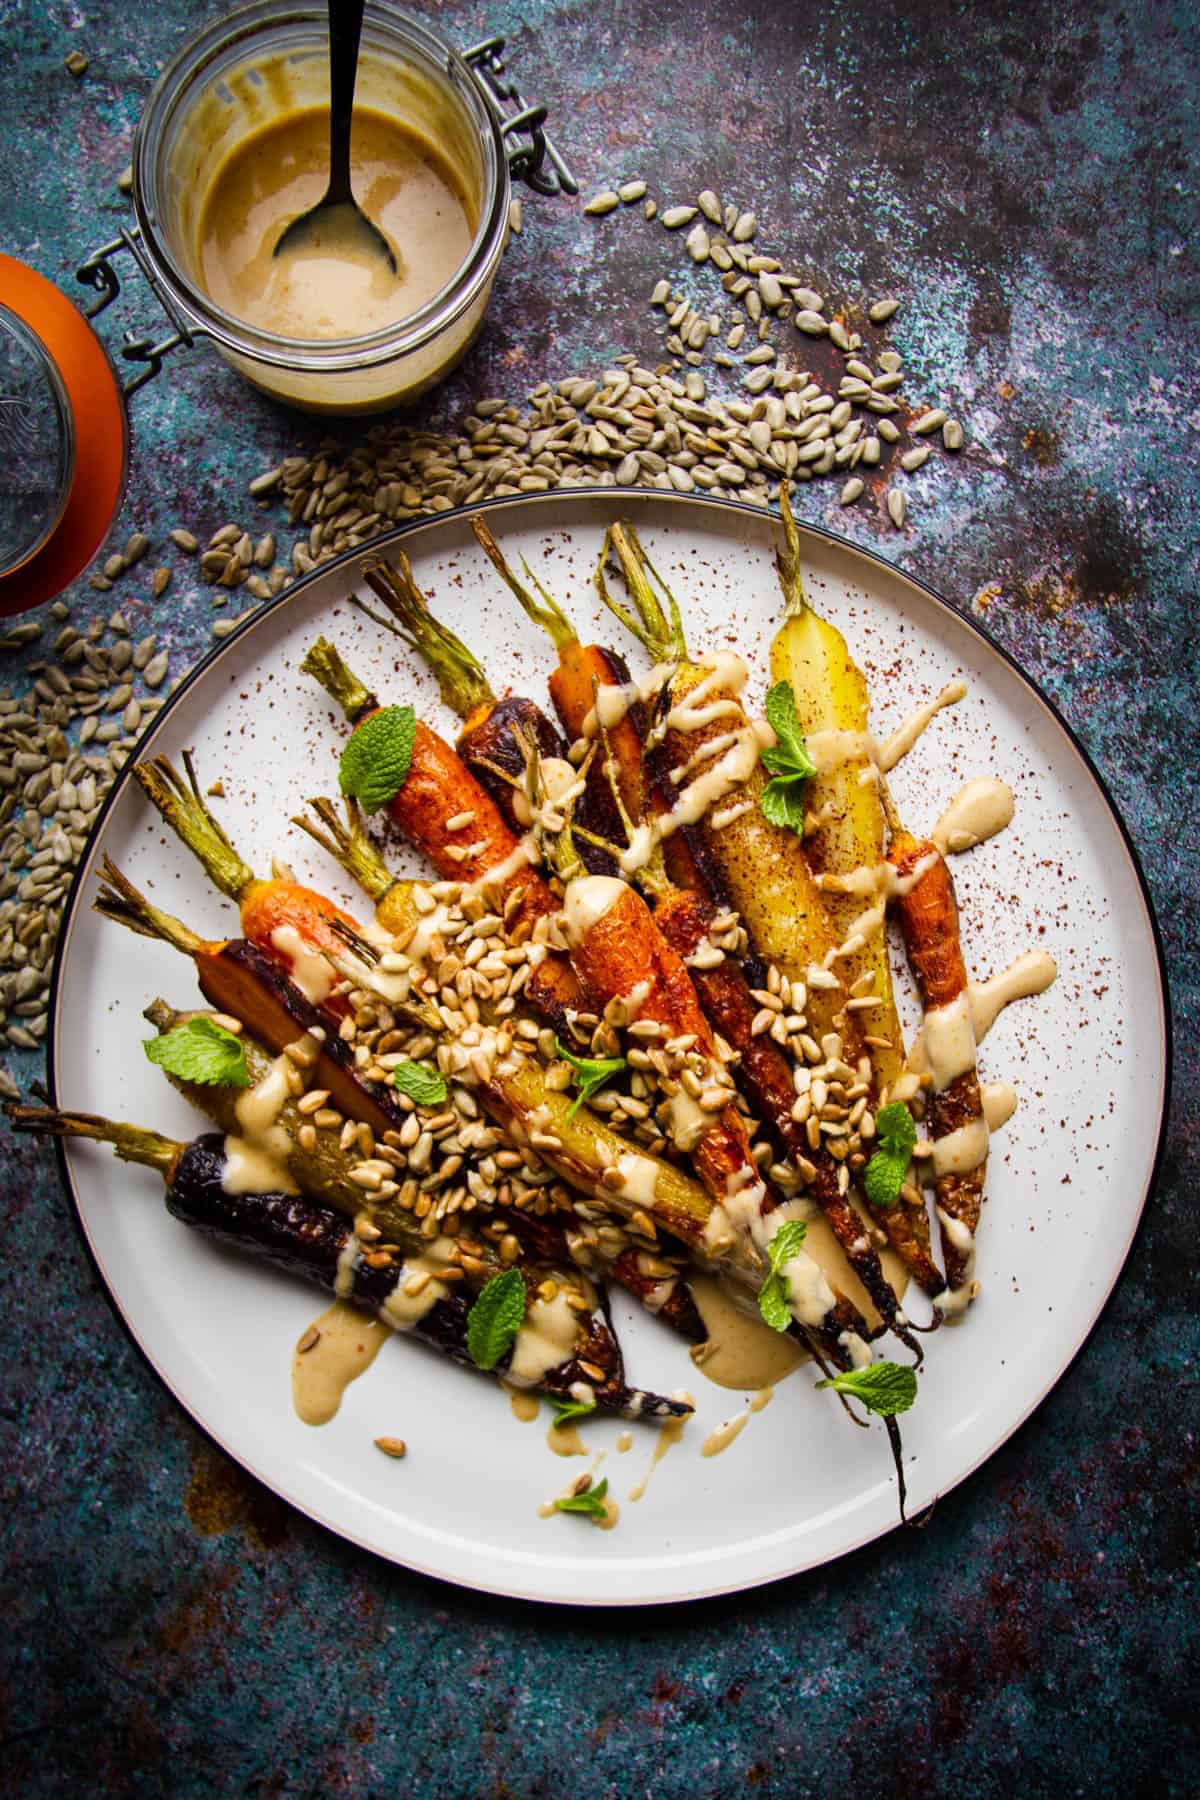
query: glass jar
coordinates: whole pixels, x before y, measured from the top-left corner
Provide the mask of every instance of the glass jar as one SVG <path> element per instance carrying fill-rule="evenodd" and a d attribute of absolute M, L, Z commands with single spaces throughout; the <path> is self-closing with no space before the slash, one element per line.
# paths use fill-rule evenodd
<path fill-rule="evenodd" d="M 545 107 L 528 106 L 504 72 L 502 39 L 491 39 L 461 54 L 421 22 L 396 8 L 368 0 L 363 23 L 355 99 L 433 140 L 461 183 L 476 223 L 468 256 L 439 293 L 410 315 L 365 337 L 308 340 L 284 337 L 238 319 L 210 299 L 197 278 L 199 213 L 214 175 L 239 142 L 288 112 L 329 104 L 327 6 L 259 0 L 205 27 L 182 48 L 157 81 L 136 130 L 133 152 L 135 227 L 84 263 L 79 277 L 101 290 L 98 311 L 120 288 L 111 260 L 119 249 L 131 251 L 172 323 L 173 333 L 156 344 L 145 338 L 127 343 L 123 353 L 155 372 L 168 350 L 208 337 L 231 366 L 273 397 L 311 411 L 342 414 L 380 410 L 412 398 L 442 378 L 462 356 L 481 324 L 508 234 L 512 176 L 524 179 L 539 192 L 578 191 L 569 171 L 542 130 Z"/>

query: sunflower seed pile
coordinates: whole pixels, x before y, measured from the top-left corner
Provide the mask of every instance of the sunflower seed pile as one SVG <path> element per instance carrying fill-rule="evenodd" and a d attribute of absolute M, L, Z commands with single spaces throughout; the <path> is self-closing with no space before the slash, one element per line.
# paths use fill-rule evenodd
<path fill-rule="evenodd" d="M 48 611 L 57 628 L 52 659 L 30 663 L 31 686 L 20 696 L 0 686 L 0 1035 L 13 1050 L 37 1050 L 46 1034 L 49 974 L 65 899 L 83 844 L 114 779 L 134 747 L 138 734 L 163 703 L 169 662 L 152 634 L 135 643 L 121 613 L 96 619 L 81 633 L 70 622 L 70 608 L 59 600 Z M 27 620 L 0 636 L 0 650 L 20 650 L 42 637 L 43 624 Z M 0 1093 L 15 1099 L 18 1090 L 10 1075 L 0 1067 Z"/>

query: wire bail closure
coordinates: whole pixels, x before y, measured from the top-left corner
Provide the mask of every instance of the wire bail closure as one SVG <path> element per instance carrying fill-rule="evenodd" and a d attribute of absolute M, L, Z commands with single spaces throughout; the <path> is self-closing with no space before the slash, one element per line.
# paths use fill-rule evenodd
<path fill-rule="evenodd" d="M 580 187 L 564 159 L 543 127 L 549 110 L 543 104 L 528 104 L 514 80 L 508 78 L 503 58 L 506 39 L 498 35 L 483 40 L 461 54 L 480 83 L 497 116 L 506 151 L 511 176 L 542 195 L 577 194 Z"/>
<path fill-rule="evenodd" d="M 120 355 L 128 362 L 147 365 L 123 384 L 123 393 L 126 399 L 158 374 L 168 354 L 179 347 L 190 347 L 200 332 L 188 326 L 159 282 L 141 243 L 140 227 L 122 228 L 117 237 L 91 254 L 76 270 L 76 280 L 96 291 L 97 297 L 82 310 L 90 321 L 107 308 L 121 291 L 120 278 L 112 259 L 124 250 L 130 254 L 148 283 L 173 329 L 170 334 L 158 339 L 129 330 L 125 333 Z"/>

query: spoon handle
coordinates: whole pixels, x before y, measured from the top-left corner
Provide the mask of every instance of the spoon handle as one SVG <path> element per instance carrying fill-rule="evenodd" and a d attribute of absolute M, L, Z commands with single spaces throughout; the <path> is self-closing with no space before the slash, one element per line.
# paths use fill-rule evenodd
<path fill-rule="evenodd" d="M 350 174 L 350 138 L 360 39 L 365 0 L 328 0 L 330 43 L 330 179 L 327 200 L 337 203 L 353 201 Z"/>

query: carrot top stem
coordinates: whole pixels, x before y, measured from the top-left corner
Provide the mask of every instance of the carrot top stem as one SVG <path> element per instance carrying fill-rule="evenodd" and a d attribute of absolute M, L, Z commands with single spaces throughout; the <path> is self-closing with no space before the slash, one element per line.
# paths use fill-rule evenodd
<path fill-rule="evenodd" d="M 15 1131 L 44 1135 L 82 1137 L 111 1144 L 118 1158 L 158 1169 L 165 1181 L 170 1181 L 184 1146 L 156 1132 L 86 1113 L 73 1113 L 9 1103 L 4 1109 Z"/>
<path fill-rule="evenodd" d="M 214 885 L 236 902 L 240 900 L 254 879 L 253 872 L 237 853 L 224 830 L 201 794 L 190 750 L 182 752 L 186 780 L 164 755 L 134 766 L 133 774 L 151 802 L 165 821 L 202 864 Z"/>
<path fill-rule="evenodd" d="M 153 906 L 132 884 L 106 854 L 101 863 L 102 883 L 92 906 L 101 914 L 125 925 L 138 934 L 165 941 L 184 953 L 193 956 L 207 951 L 211 947 L 179 920 Z"/>
<path fill-rule="evenodd" d="M 682 662 L 689 659 L 682 621 L 677 601 L 648 558 L 633 527 L 626 522 L 617 522 L 607 530 L 593 581 L 603 603 L 645 647 L 655 662 Z M 625 581 L 634 611 L 616 600 L 608 587 L 605 571 L 610 555 L 615 556 Z"/>
<path fill-rule="evenodd" d="M 326 798 L 312 798 L 308 803 L 320 826 L 304 815 L 294 816 L 292 820 L 337 861 L 376 904 L 395 886 L 397 878 L 390 872 L 367 833 L 365 816 L 355 799 L 346 798 L 345 805 L 348 823 L 344 824 L 338 816 L 334 802 Z"/>
<path fill-rule="evenodd" d="M 375 696 L 351 671 L 333 645 L 322 636 L 317 639 L 307 652 L 301 664 L 302 672 L 312 676 L 341 708 L 352 725 L 357 724 L 362 716 L 376 707 Z"/>
<path fill-rule="evenodd" d="M 801 616 L 809 607 L 801 572 L 799 537 L 791 507 L 787 481 L 780 483 L 779 503 L 785 542 L 776 551 L 776 568 L 785 600 L 784 619 Z"/>
<path fill-rule="evenodd" d="M 434 616 L 415 581 L 408 558 L 401 549 L 394 552 L 395 566 L 382 559 L 363 570 L 367 583 L 393 616 L 384 619 L 361 601 L 354 602 L 371 620 L 396 634 L 420 654 L 436 677 L 443 702 L 464 720 L 477 711 L 490 711 L 496 698 L 478 659 L 456 634 Z"/>
<path fill-rule="evenodd" d="M 537 598 L 517 579 L 486 524 L 476 515 L 470 521 L 477 540 L 502 579 L 532 621 L 546 631 L 560 654 L 571 645 L 578 642 L 578 635 L 570 620 L 542 584 L 533 574 L 524 558 L 521 563 L 527 579 L 537 590 Z"/>

